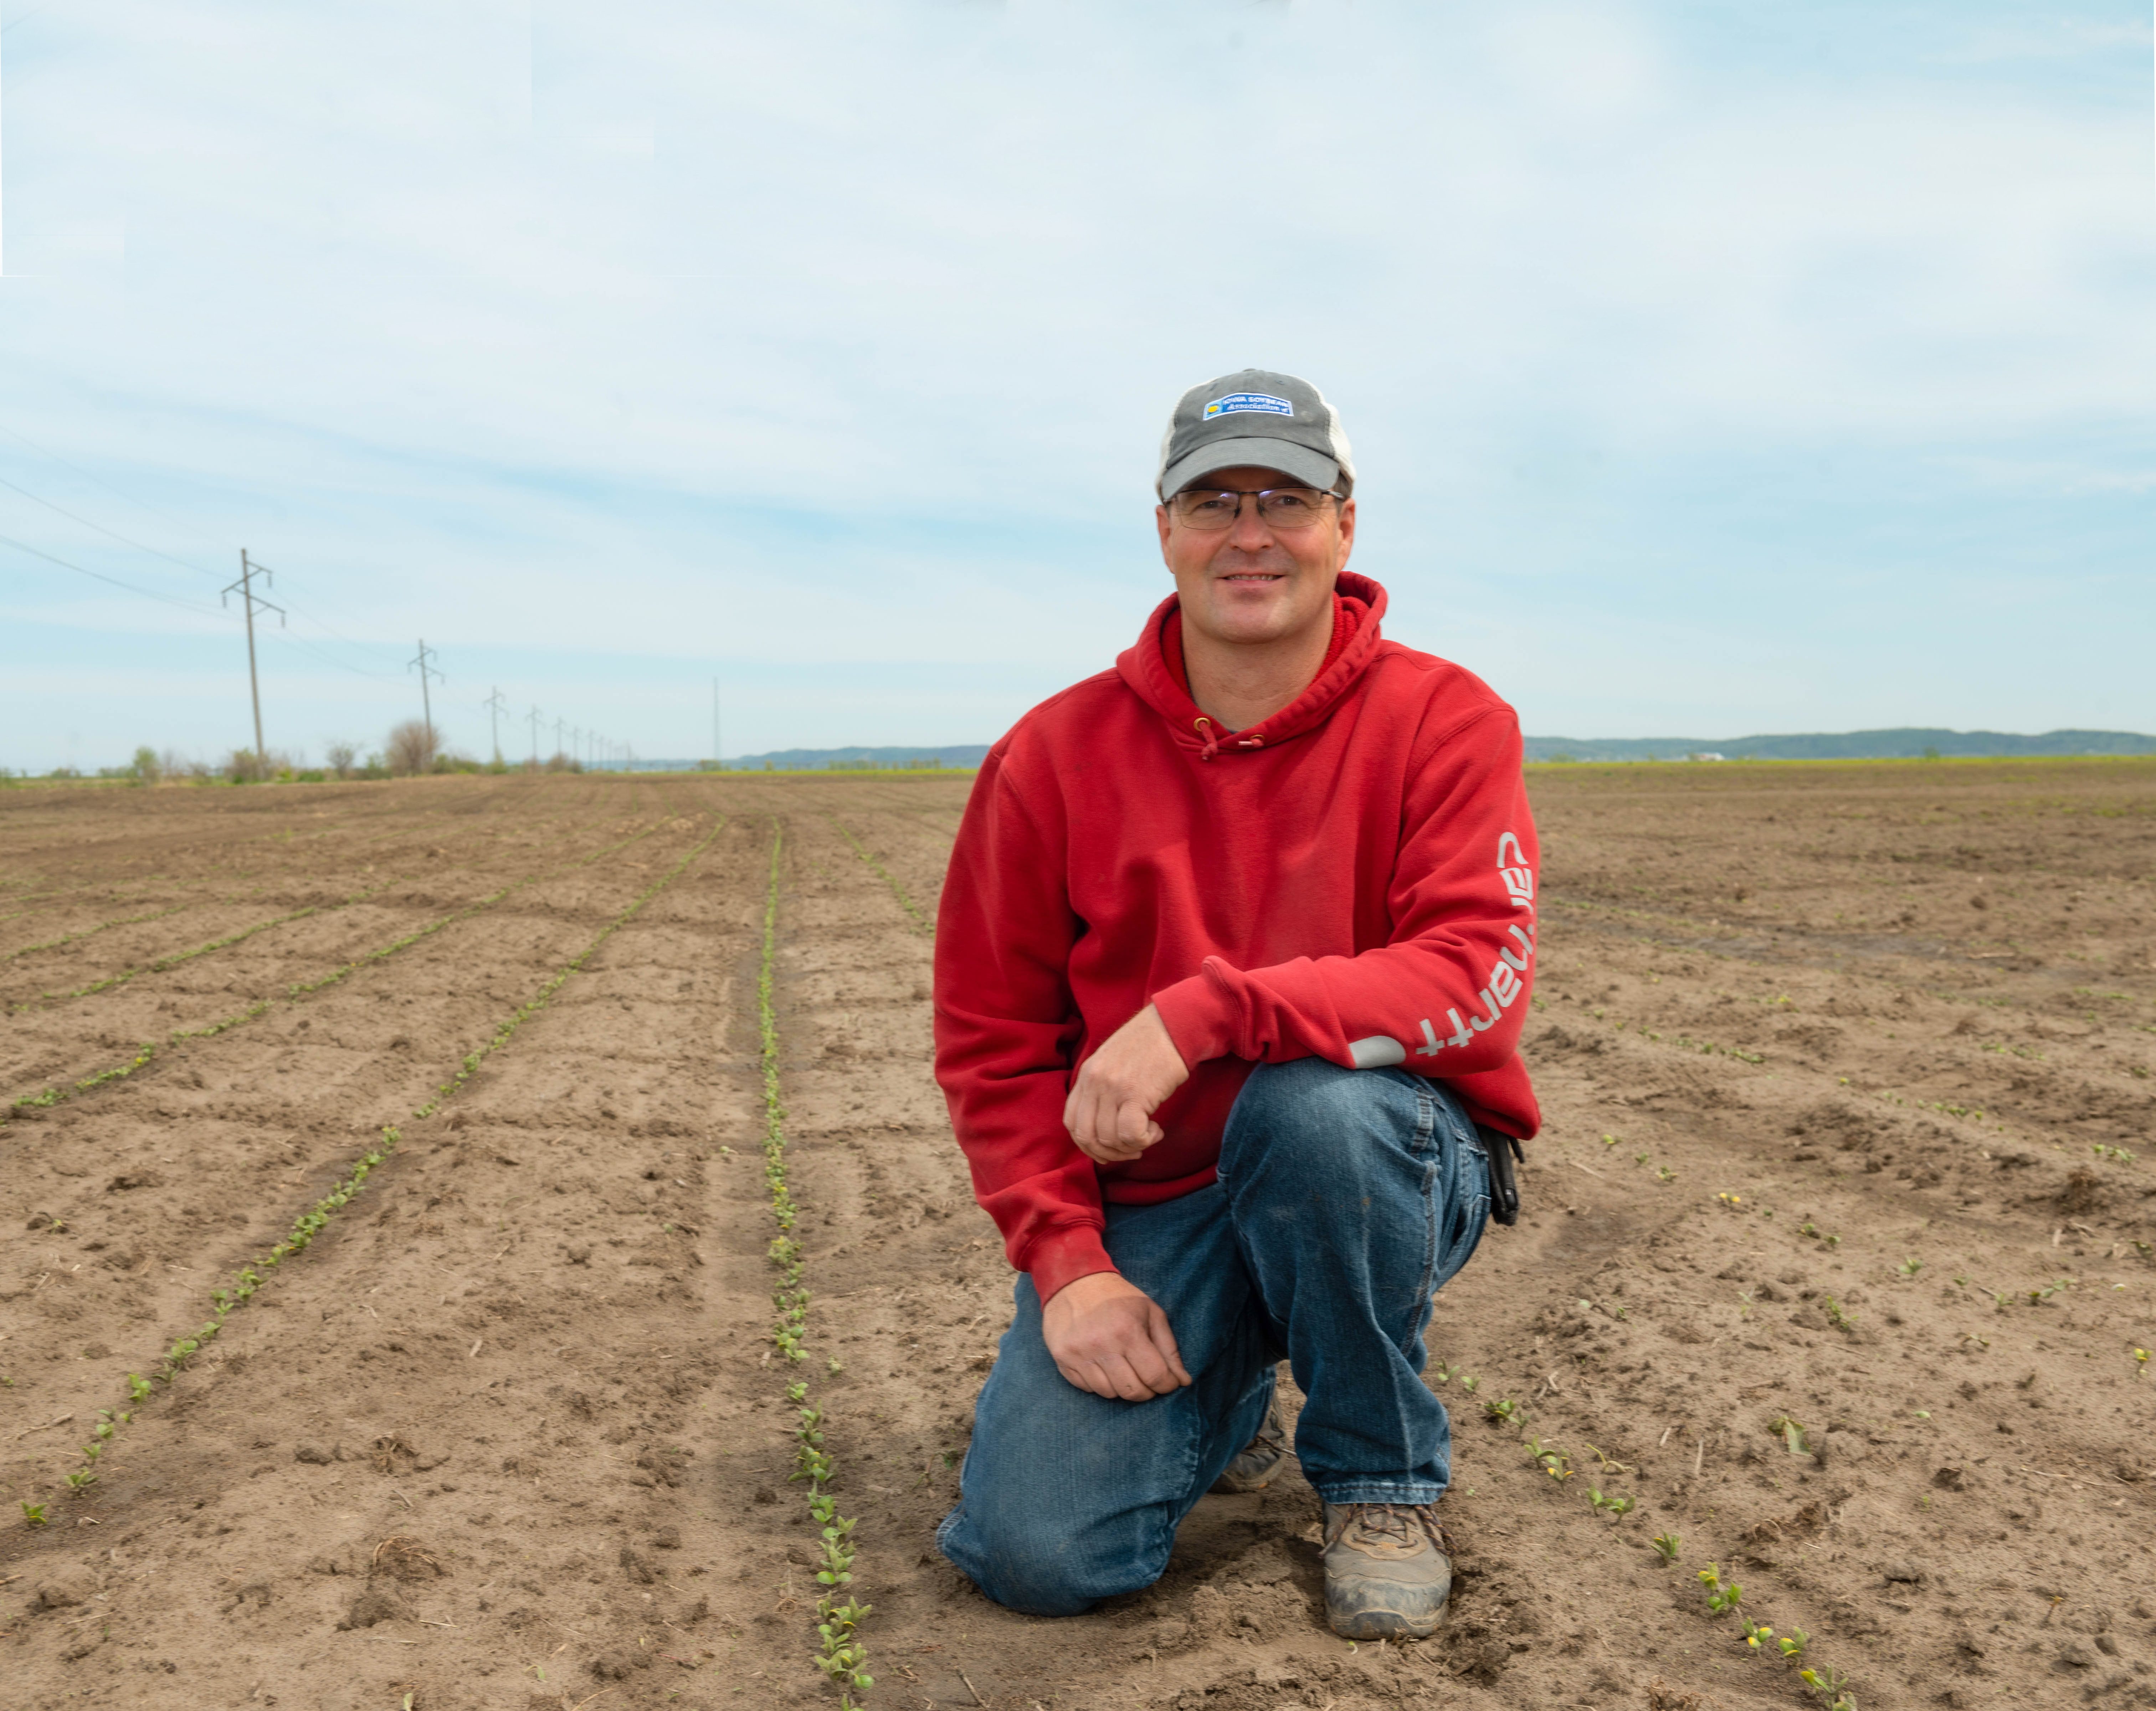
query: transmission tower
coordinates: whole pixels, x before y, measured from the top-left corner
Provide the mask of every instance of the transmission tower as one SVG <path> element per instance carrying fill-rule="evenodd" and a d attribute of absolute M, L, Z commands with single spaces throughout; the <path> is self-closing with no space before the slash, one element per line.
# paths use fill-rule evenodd
<path fill-rule="evenodd" d="M 501 764 L 502 758 L 499 737 L 499 719 L 506 705 L 496 686 L 489 697 L 481 704 L 490 709 L 492 714 L 493 756 L 495 764 Z"/>
<path fill-rule="evenodd" d="M 541 718 L 541 711 L 534 703 L 529 716 L 531 731 L 531 763 L 536 771 L 538 763 L 537 746 L 537 732 Z"/>
<path fill-rule="evenodd" d="M 265 582 L 271 582 L 274 574 L 265 567 L 250 563 L 246 549 L 241 549 L 242 577 L 221 593 L 221 604 L 235 590 L 242 593 L 246 623 L 256 756 L 258 764 L 264 763 L 264 748 L 260 711 L 254 620 L 257 609 L 278 611 L 281 627 L 286 619 L 284 610 L 255 594 L 252 588 L 252 578 L 259 573 Z"/>
<path fill-rule="evenodd" d="M 433 665 L 431 660 L 438 656 L 438 653 L 429 649 L 421 638 L 418 643 L 418 652 L 413 661 L 408 662 L 408 670 L 417 669 L 421 677 L 423 693 L 423 711 L 424 714 L 429 764 L 433 759 L 437 745 L 434 729 L 432 724 L 429 678 L 445 681 L 445 675 Z"/>

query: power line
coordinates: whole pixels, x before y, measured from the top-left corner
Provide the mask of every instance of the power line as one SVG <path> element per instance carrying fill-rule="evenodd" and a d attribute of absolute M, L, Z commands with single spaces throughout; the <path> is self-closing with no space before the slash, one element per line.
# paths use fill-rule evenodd
<path fill-rule="evenodd" d="M 0 478 L 0 485 L 74 522 L 165 561 L 213 578 L 215 573 L 171 555 L 69 510 L 5 478 Z"/>
<path fill-rule="evenodd" d="M 126 591 L 189 611 L 218 617 L 218 609 L 195 604 L 192 602 L 139 587 L 105 573 L 90 569 L 10 537 L 0 536 L 0 542 L 61 567 L 121 588 Z"/>

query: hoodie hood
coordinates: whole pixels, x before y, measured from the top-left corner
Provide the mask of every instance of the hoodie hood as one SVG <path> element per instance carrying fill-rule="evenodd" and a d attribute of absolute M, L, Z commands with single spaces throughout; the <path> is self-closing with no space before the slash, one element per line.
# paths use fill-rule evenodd
<path fill-rule="evenodd" d="M 1372 579 L 1343 570 L 1337 578 L 1334 592 L 1353 632 L 1297 699 L 1257 725 L 1229 733 L 1201 711 L 1169 670 L 1163 654 L 1163 639 L 1172 615 L 1179 614 L 1179 595 L 1171 594 L 1150 615 L 1136 645 L 1119 655 L 1116 666 L 1122 681 L 1168 725 L 1178 745 L 1208 760 L 1272 748 L 1314 729 L 1326 721 L 1375 657 L 1382 641 L 1380 622 L 1388 602 L 1384 589 Z"/>

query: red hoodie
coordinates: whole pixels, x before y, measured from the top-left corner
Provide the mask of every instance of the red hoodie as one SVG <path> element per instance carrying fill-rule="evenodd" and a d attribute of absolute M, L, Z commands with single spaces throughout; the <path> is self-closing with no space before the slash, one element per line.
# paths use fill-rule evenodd
<path fill-rule="evenodd" d="M 1368 578 L 1341 573 L 1332 653 L 1301 696 L 1259 726 L 1225 733 L 1194 705 L 1183 677 L 1177 599 L 1165 601 L 1117 664 L 1034 708 L 989 753 L 973 789 L 940 903 L 936 951 L 936 1068 L 982 1205 L 998 1224 L 1013 1266 L 1031 1274 L 1043 1301 L 1076 1277 L 1114 1269 L 1102 1246 L 1102 1200 L 1148 1205 L 1210 1184 L 1228 1112 L 1254 1064 L 1317 1056 L 1347 1067 L 1399 1066 L 1445 1082 L 1478 1121 L 1524 1138 L 1538 1128 L 1539 1112 L 1517 1046 L 1532 972 L 1537 847 L 1521 773 L 1522 744 L 1513 710 L 1462 667 L 1381 639 L 1385 593 Z M 1061 1113 L 1075 1066 L 1149 1001 L 1156 1005 L 1192 1075 L 1154 1115 L 1166 1136 L 1132 1162 L 1096 1167 L 1067 1136 Z"/>

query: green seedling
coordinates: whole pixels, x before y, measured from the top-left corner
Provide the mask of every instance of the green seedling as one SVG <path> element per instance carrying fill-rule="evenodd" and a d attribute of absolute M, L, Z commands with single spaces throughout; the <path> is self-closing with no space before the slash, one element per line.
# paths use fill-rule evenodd
<path fill-rule="evenodd" d="M 1789 1453 L 1793 1455 L 1806 1456 L 1810 1454 L 1806 1428 L 1792 1418 L 1785 1415 L 1779 1416 L 1770 1425 L 1770 1430 L 1781 1436 Z"/>
<path fill-rule="evenodd" d="M 1764 1649 L 1768 1642 L 1774 1639 L 1774 1631 L 1770 1626 L 1752 1622 L 1748 1617 L 1745 1621 L 1746 1641 L 1748 1647 L 1756 1653 Z"/>
<path fill-rule="evenodd" d="M 1601 1143 L 1607 1148 L 1611 1148 L 1620 1144 L 1620 1137 L 1611 1133 L 1604 1133 L 1600 1138 Z"/>
<path fill-rule="evenodd" d="M 49 1523 L 45 1504 L 24 1501 L 19 1504 L 23 1514 L 25 1525 L 33 1528 L 42 1527 Z"/>
<path fill-rule="evenodd" d="M 1449 1364 L 1440 1364 L 1436 1369 L 1434 1374 L 1435 1381 L 1439 1384 L 1447 1383 L 1459 1374 L 1460 1369 Z"/>
<path fill-rule="evenodd" d="M 1717 1615 L 1733 1613 L 1739 1606 L 1743 1596 L 1741 1586 L 1733 1580 L 1723 1580 L 1718 1565 L 1712 1564 L 1698 1573 L 1698 1578 L 1706 1590 L 1707 1601 L 1711 1612 Z"/>
<path fill-rule="evenodd" d="M 85 1469 L 69 1472 L 65 1477 L 65 1482 L 71 1495 L 80 1496 L 95 1482 L 97 1477 L 95 1472 Z"/>
<path fill-rule="evenodd" d="M 1507 1425 L 1516 1426 L 1525 1425 L 1527 1417 L 1524 1406 L 1510 1398 L 1484 1402 L 1485 1413 L 1494 1420 Z"/>
<path fill-rule="evenodd" d="M 2136 1364 L 2137 1376 L 2145 1374 L 2149 1358 L 2149 1352 L 2146 1348 L 2135 1347 L 2132 1351 L 2133 1358 Z"/>
<path fill-rule="evenodd" d="M 1824 1311 L 1830 1322 L 1836 1329 L 1852 1329 L 1856 1323 L 1855 1317 L 1846 1312 L 1835 1297 L 1828 1296 L 1824 1298 L 1822 1304 Z"/>
<path fill-rule="evenodd" d="M 1648 1152 L 1642 1152 L 1635 1155 L 1635 1164 L 1644 1166 L 1649 1162 L 1650 1155 Z"/>
<path fill-rule="evenodd" d="M 1740 1291 L 1738 1296 L 1740 1319 L 1748 1320 L 1752 1316 L 1752 1310 L 1755 1303 L 1754 1293 L 1749 1290 Z"/>
<path fill-rule="evenodd" d="M 1666 1167 L 1659 1167 L 1656 1174 L 1659 1180 L 1664 1183 L 1674 1182 L 1676 1179 L 1676 1173 L 1672 1169 Z"/>
<path fill-rule="evenodd" d="M 1538 1465 L 1553 1477 L 1561 1482 L 1570 1477 L 1573 1472 L 1565 1452 L 1537 1436 L 1525 1440 L 1525 1446 Z"/>
<path fill-rule="evenodd" d="M 1671 1533 L 1656 1534 L 1650 1542 L 1660 1560 L 1666 1565 L 1673 1565 L 1678 1560 L 1681 1545 L 1681 1535 Z"/>
<path fill-rule="evenodd" d="M 1620 1518 L 1636 1507 L 1636 1500 L 1633 1496 L 1606 1497 L 1598 1489 L 1591 1489 L 1589 1495 L 1590 1506 L 1598 1513 L 1606 1514 L 1614 1518 Z"/>
<path fill-rule="evenodd" d="M 1629 1472 L 1632 1471 L 1630 1465 L 1622 1463 L 1590 1443 L 1586 1446 L 1596 1458 L 1599 1467 L 1605 1472 Z"/>
<path fill-rule="evenodd" d="M 1906 1279 L 1913 1279 L 1924 1269 L 1924 1261 L 1914 1256 L 1909 1256 L 1896 1267 L 1898 1275 Z"/>
<path fill-rule="evenodd" d="M 1472 1393 L 1477 1390 L 1480 1381 L 1478 1377 L 1462 1374 L 1460 1380 L 1465 1390 Z"/>
<path fill-rule="evenodd" d="M 2072 1279 L 2061 1277 L 2046 1286 L 2027 1291 L 2028 1299 L 2032 1305 L 2038 1304 L 2073 1287 Z"/>
<path fill-rule="evenodd" d="M 1799 1678 L 1825 1705 L 1828 1711 L 1858 1711 L 1854 1696 L 1847 1693 L 1848 1678 L 1837 1670 L 1806 1667 L 1799 1670 Z"/>
<path fill-rule="evenodd" d="M 2092 1152 L 2097 1159 L 2129 1165 L 2136 1162 L 2138 1154 L 2126 1148 L 2096 1143 L 2092 1148 Z"/>
<path fill-rule="evenodd" d="M 1799 1628 L 1792 1628 L 1777 1641 L 1778 1648 L 1784 1657 L 1793 1661 L 1800 1657 L 1809 1642 L 1810 1636 L 1807 1631 Z"/>

